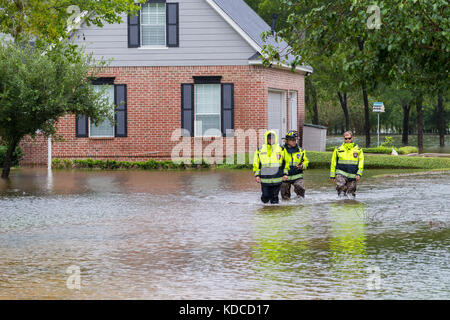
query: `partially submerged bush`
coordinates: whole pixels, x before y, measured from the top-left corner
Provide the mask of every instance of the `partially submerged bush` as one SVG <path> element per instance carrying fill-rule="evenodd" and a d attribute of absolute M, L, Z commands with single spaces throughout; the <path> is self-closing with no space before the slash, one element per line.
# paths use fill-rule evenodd
<path fill-rule="evenodd" d="M 56 158 L 52 160 L 52 168 L 57 169 L 87 168 L 92 169 L 114 170 L 119 169 L 142 169 L 146 170 L 167 169 L 184 169 L 188 167 L 184 162 L 176 163 L 169 160 L 160 161 L 151 159 L 146 161 L 134 162 L 127 161 L 105 160 L 81 159 L 69 160 L 71 159 L 58 159 Z M 201 159 L 201 163 L 197 164 L 193 162 L 190 167 L 210 168 L 212 166 L 204 160 L 206 159 Z"/>
<path fill-rule="evenodd" d="M 402 147 L 398 149 L 398 153 L 401 154 L 407 154 L 414 153 L 418 153 L 418 148 L 413 146 L 404 146 L 406 147 Z"/>

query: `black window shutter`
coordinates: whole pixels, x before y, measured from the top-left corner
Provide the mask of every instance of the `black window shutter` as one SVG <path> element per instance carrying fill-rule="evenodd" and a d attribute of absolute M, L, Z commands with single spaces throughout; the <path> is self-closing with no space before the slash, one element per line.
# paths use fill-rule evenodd
<path fill-rule="evenodd" d="M 76 137 L 88 137 L 88 117 L 82 115 L 78 115 L 76 118 Z"/>
<path fill-rule="evenodd" d="M 181 134 L 184 136 L 194 136 L 194 84 L 182 84 L 181 87 L 181 128 L 187 130 L 189 134 Z"/>
<path fill-rule="evenodd" d="M 222 135 L 227 137 L 233 136 L 234 126 L 234 84 L 222 84 L 221 97 L 221 121 Z"/>
<path fill-rule="evenodd" d="M 116 121 L 115 126 L 115 137 L 127 137 L 127 86 L 124 84 L 118 84 L 114 86 L 115 97 L 114 95 L 114 101 L 116 106 L 115 121 Z"/>
<path fill-rule="evenodd" d="M 167 36 L 166 40 L 167 44 L 167 47 L 179 47 L 179 3 L 166 3 L 166 29 Z"/>
<path fill-rule="evenodd" d="M 135 48 L 140 47 L 140 11 L 139 11 L 136 16 L 128 15 L 128 47 L 131 48 Z"/>

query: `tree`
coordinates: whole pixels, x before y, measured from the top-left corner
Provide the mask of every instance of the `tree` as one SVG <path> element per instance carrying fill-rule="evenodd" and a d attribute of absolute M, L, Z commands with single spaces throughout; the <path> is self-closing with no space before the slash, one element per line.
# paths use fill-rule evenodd
<path fill-rule="evenodd" d="M 440 148 L 445 146 L 445 132 L 446 120 L 444 106 L 444 101 L 442 91 L 438 91 L 437 104 L 437 108 L 438 128 L 440 144 Z"/>
<path fill-rule="evenodd" d="M 0 32 L 10 36 L 14 43 L 0 39 L 0 137 L 8 146 L 1 178 L 9 177 L 12 153 L 25 135 L 34 136 L 38 130 L 47 136 L 55 133 L 58 119 L 67 114 L 81 114 L 90 117 L 93 123 L 97 124 L 107 117 L 112 121 L 111 106 L 101 97 L 102 93 L 95 93 L 90 85 L 90 79 L 106 65 L 103 61 L 95 62 L 90 55 L 85 55 L 73 45 L 66 41 L 71 35 L 70 31 L 81 16 L 86 24 L 102 27 L 104 23 L 122 22 L 121 13 L 135 14 L 140 8 L 139 3 L 145 3 L 147 0 L 112 0 L 108 1 L 88 0 L 0 0 Z M 29 45 L 33 39 L 33 46 Z"/>
<path fill-rule="evenodd" d="M 0 33 L 9 34 L 13 39 L 21 41 L 30 37 L 33 37 L 47 43 L 57 43 L 62 38 L 68 38 L 67 28 L 69 24 L 73 24 L 77 16 L 83 13 L 83 21 L 89 25 L 92 24 L 102 27 L 104 22 L 111 23 L 122 22 L 121 13 L 130 13 L 135 14 L 140 7 L 134 2 L 143 3 L 147 0 L 111 0 L 107 1 L 89 0 L 0 0 L 0 21 Z"/>
<path fill-rule="evenodd" d="M 305 80 L 305 104 L 307 108 L 311 110 L 312 109 L 313 116 L 312 117 L 312 124 L 318 125 L 319 124 L 319 120 L 318 101 L 317 94 L 314 82 L 312 76 L 308 76 Z"/>
<path fill-rule="evenodd" d="M 48 136 L 56 133 L 58 119 L 68 114 L 83 115 L 89 116 L 96 125 L 108 117 L 112 122 L 111 107 L 107 100 L 102 97 L 102 92 L 98 93 L 94 92 L 90 82 L 106 63 L 102 62 L 95 63 L 91 55 L 79 55 L 75 58 L 66 52 L 71 49 L 63 44 L 56 45 L 50 50 L 45 51 L 26 44 L 9 41 L 0 46 L 0 136 L 2 140 L 8 146 L 3 167 L 2 178 L 8 178 L 10 173 L 11 161 L 14 150 L 24 136 L 28 135 L 35 136 L 38 131 Z"/>
<path fill-rule="evenodd" d="M 354 88 L 359 87 L 362 93 L 364 105 L 366 145 L 370 145 L 370 117 L 368 101 L 368 91 L 373 90 L 376 84 L 378 63 L 376 52 L 372 50 L 371 43 L 366 42 L 366 29 L 363 16 L 353 10 L 352 1 L 312 1 L 300 0 L 292 1 L 282 0 L 282 6 L 293 13 L 289 14 L 287 27 L 277 32 L 277 36 L 284 40 L 291 46 L 287 53 L 297 57 L 292 66 L 303 63 L 310 63 L 319 59 L 329 59 L 339 61 L 342 65 L 342 74 L 346 74 L 347 79 L 346 83 Z M 266 51 L 270 59 L 278 60 L 275 47 L 267 46 Z M 297 14 L 299 6 L 306 12 L 301 15 Z"/>
<path fill-rule="evenodd" d="M 380 0 L 377 7 L 369 7 L 369 3 L 364 1 L 344 0 L 340 1 L 306 0 L 280 0 L 283 7 L 290 12 L 287 27 L 277 32 L 277 36 L 287 42 L 291 49 L 286 52 L 297 57 L 292 66 L 311 61 L 313 57 L 333 57 L 339 52 L 345 53 L 344 69 L 351 78 L 353 85 L 361 89 L 364 103 L 365 121 L 366 145 L 370 144 L 370 129 L 368 95 L 374 89 L 381 79 L 386 82 L 395 81 L 419 93 L 437 94 L 438 90 L 448 92 L 448 69 L 450 61 L 449 22 L 449 7 L 447 1 L 439 0 L 408 1 L 400 0 Z M 269 60 L 279 60 L 275 47 L 267 46 L 266 51 Z M 298 8 L 303 8 L 307 13 L 303 15 L 298 15 Z M 419 114 L 418 119 L 424 118 Z M 423 134 L 419 128 L 419 135 Z M 419 107 L 419 113 L 423 110 Z"/>

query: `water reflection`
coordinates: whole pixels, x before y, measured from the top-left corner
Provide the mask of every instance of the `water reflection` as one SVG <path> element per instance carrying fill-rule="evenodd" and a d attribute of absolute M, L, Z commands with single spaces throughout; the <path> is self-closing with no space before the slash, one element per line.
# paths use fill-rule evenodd
<path fill-rule="evenodd" d="M 303 279 L 308 270 L 311 257 L 309 241 L 309 229 L 310 225 L 309 220 L 310 208 L 296 205 L 282 206 L 268 206 L 258 209 L 253 221 L 253 236 L 256 244 L 253 248 L 253 252 L 252 257 L 254 269 L 260 287 L 255 288 L 256 291 L 262 294 L 272 289 L 274 283 L 280 284 L 280 290 L 272 291 L 269 296 L 286 297 L 290 295 L 289 290 L 281 289 L 286 286 L 294 286 Z"/>
<path fill-rule="evenodd" d="M 345 288 L 351 287 L 358 288 L 364 288 L 364 282 L 362 281 L 365 277 L 365 261 L 367 253 L 366 250 L 365 215 L 366 205 L 360 202 L 351 200 L 346 200 L 333 203 L 330 207 L 330 215 L 331 219 L 329 248 L 331 257 L 330 266 L 333 273 L 336 278 L 336 285 Z M 345 294 L 349 291 L 345 289 L 340 293 Z M 349 283 L 355 282 L 354 287 Z M 356 294 L 361 293 L 356 290 Z"/>

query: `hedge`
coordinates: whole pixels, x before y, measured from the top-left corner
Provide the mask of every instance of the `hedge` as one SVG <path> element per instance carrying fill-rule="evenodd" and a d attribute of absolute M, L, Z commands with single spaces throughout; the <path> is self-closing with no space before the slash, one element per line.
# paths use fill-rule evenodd
<path fill-rule="evenodd" d="M 195 164 L 194 160 L 187 160 L 186 162 L 176 163 L 169 161 L 150 160 L 143 162 L 135 162 L 108 160 L 101 160 L 85 159 L 81 160 L 53 159 L 52 167 L 56 169 L 89 168 L 107 169 L 111 170 L 118 169 L 144 169 L 148 170 L 155 169 L 175 169 L 198 168 L 211 168 L 211 165 L 204 159 Z M 365 155 L 365 169 L 441 169 L 450 168 L 450 158 L 433 158 L 411 157 L 406 157 L 383 155 Z M 310 162 L 309 169 L 330 169 L 332 152 L 321 152 L 307 151 L 307 156 Z M 235 164 L 219 164 L 214 167 L 218 168 L 241 169 L 252 169 L 253 155 L 244 154 L 244 164 L 236 164 L 238 156 L 235 155 L 232 159 Z"/>
<path fill-rule="evenodd" d="M 411 146 L 407 146 L 399 148 L 394 147 L 377 146 L 379 147 L 367 148 L 362 148 L 363 152 L 365 153 L 386 154 L 391 154 L 393 149 L 399 153 L 399 154 L 403 154 L 418 153 L 418 151 L 417 147 Z M 326 151 L 334 151 L 334 147 L 328 147 L 327 146 Z"/>
<path fill-rule="evenodd" d="M 57 169 L 71 169 L 75 168 L 102 169 L 112 170 L 119 169 L 143 169 L 147 170 L 154 169 L 184 169 L 192 167 L 195 168 L 209 168 L 212 166 L 203 159 L 197 163 L 193 160 L 189 160 L 186 162 L 175 163 L 171 161 L 164 161 L 152 160 L 137 162 L 106 160 L 80 159 L 71 160 L 69 159 L 52 159 L 52 168 Z"/>

